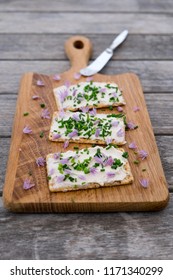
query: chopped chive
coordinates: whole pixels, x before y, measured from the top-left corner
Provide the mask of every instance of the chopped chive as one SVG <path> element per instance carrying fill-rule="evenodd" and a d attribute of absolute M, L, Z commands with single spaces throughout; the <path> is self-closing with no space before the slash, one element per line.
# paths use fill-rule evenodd
<path fill-rule="evenodd" d="M 51 176 L 47 176 L 47 179 L 50 180 L 51 180 Z"/>
<path fill-rule="evenodd" d="M 24 112 L 23 115 L 24 116 L 28 116 L 30 114 L 28 112 Z"/>
<path fill-rule="evenodd" d="M 145 172 L 146 170 L 146 168 L 144 168 L 143 167 L 142 172 Z"/>
<path fill-rule="evenodd" d="M 39 138 L 43 138 L 44 137 L 44 133 L 45 132 L 41 131 L 39 136 L 41 137 Z"/>
<path fill-rule="evenodd" d="M 138 160 L 134 160 L 134 164 L 139 164 L 139 161 Z"/>
<path fill-rule="evenodd" d="M 79 148 L 80 147 L 74 146 L 73 149 L 78 150 Z"/>
<path fill-rule="evenodd" d="M 45 108 L 45 104 L 43 103 L 41 103 L 40 106 L 41 108 Z"/>
<path fill-rule="evenodd" d="M 109 109 L 112 110 L 113 110 L 113 106 L 109 106 Z"/>

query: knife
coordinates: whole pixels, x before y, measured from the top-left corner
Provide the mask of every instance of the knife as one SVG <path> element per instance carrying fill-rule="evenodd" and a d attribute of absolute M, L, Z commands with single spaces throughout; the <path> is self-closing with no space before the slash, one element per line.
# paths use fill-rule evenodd
<path fill-rule="evenodd" d="M 111 45 L 98 56 L 90 65 L 85 68 L 81 69 L 80 72 L 83 76 L 90 76 L 95 74 L 99 72 L 107 63 L 113 55 L 113 50 L 117 48 L 126 38 L 128 34 L 128 30 L 125 30 L 119 34 L 114 40 Z"/>

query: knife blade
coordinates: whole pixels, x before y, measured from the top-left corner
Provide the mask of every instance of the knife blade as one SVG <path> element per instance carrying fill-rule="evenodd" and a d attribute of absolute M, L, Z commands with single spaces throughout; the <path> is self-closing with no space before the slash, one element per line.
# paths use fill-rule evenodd
<path fill-rule="evenodd" d="M 113 50 L 115 50 L 126 38 L 128 34 L 128 30 L 125 30 L 119 34 L 114 40 L 111 45 L 100 54 L 90 65 L 80 70 L 80 73 L 84 76 L 91 76 L 99 72 L 107 63 L 113 55 Z"/>

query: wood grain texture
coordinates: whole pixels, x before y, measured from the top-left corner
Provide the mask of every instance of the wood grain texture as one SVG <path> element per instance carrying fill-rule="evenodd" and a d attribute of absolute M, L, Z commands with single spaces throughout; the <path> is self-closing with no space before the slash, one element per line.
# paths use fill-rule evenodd
<path fill-rule="evenodd" d="M 171 14 L 167 14 L 161 13 L 162 14 L 139 13 L 127 13 L 124 17 L 124 13 L 116 13 L 118 14 L 110 13 L 108 17 L 106 13 L 94 13 L 86 12 L 76 13 L 52 12 L 51 14 L 46 12 L 41 13 L 37 12 L 33 13 L 25 12 L 27 13 L 18 12 L 14 12 L 12 17 L 11 13 L 5 12 L 1 12 L 0 15 L 1 20 L 0 23 L 0 33 L 6 34 L 13 33 L 22 33 L 29 34 L 34 33 L 38 34 L 47 33 L 58 34 L 56 33 L 64 34 L 62 33 L 80 34 L 80 35 L 88 33 L 95 34 L 102 34 L 106 33 L 109 34 L 113 34 L 118 33 L 125 28 L 129 30 L 130 33 L 139 34 L 172 34 L 173 18 Z"/>
<path fill-rule="evenodd" d="M 119 188 L 103 188 L 94 190 L 78 191 L 72 193 L 50 194 L 47 185 L 47 179 L 46 168 L 36 168 L 35 159 L 41 156 L 44 157 L 49 153 L 58 151 L 62 151 L 62 144 L 57 143 L 53 143 L 47 140 L 47 136 L 50 125 L 50 120 L 43 120 L 40 116 L 41 112 L 38 102 L 32 100 L 32 96 L 37 92 L 43 99 L 44 103 L 52 115 L 56 108 L 54 98 L 51 90 L 57 85 L 51 77 L 31 73 L 23 76 L 17 106 L 9 158 L 7 169 L 4 192 L 4 202 L 6 207 L 11 210 L 23 212 L 27 211 L 34 212 L 61 212 L 112 211 L 157 210 L 166 206 L 168 199 L 168 191 L 160 160 L 145 103 L 140 83 L 136 75 L 132 74 L 125 74 L 114 76 L 107 76 L 98 74 L 94 76 L 94 81 L 107 82 L 116 82 L 123 91 L 124 97 L 127 103 L 125 107 L 125 112 L 128 120 L 132 121 L 140 127 L 136 130 L 127 134 L 127 143 L 135 140 L 139 148 L 147 150 L 150 155 L 148 159 L 140 164 L 140 167 L 132 164 L 136 157 L 131 151 L 130 155 L 130 159 L 132 171 L 134 178 L 134 184 L 127 186 L 122 186 Z M 62 85 L 67 79 L 72 83 L 77 83 L 73 77 L 74 73 L 86 65 L 89 58 L 91 48 L 89 41 L 81 37 L 75 37 L 68 40 L 65 45 L 66 52 L 72 64 L 72 68 L 68 71 L 62 74 L 62 80 L 57 84 Z M 22 189 L 23 182 L 28 177 L 35 183 L 35 187 L 27 191 Z M 150 187 L 143 190 L 138 181 L 142 178 L 149 178 L 150 182 Z M 22 130 L 25 125 L 29 125 L 34 132 L 30 135 L 22 135 Z M 44 80 L 45 87 L 39 87 L 35 84 L 38 79 Z M 80 49 L 74 47 L 76 42 L 83 42 L 84 47 Z M 133 112 L 133 106 L 138 106 L 143 109 L 138 113 Z M 30 113 L 27 119 L 23 116 L 23 110 Z M 44 131 L 45 135 L 42 139 L 39 136 L 40 130 Z M 147 169 L 144 175 L 141 168 L 146 168 L 147 163 Z M 81 143 L 80 148 L 87 146 Z M 70 144 L 68 149 L 72 149 L 72 144 Z M 102 111 L 107 113 L 107 110 L 102 109 Z M 81 78 L 80 81 L 85 80 L 85 78 Z"/>
<path fill-rule="evenodd" d="M 66 58 L 62 42 L 64 42 L 69 38 L 69 34 L 60 34 L 56 35 L 52 34 L 10 34 L 0 34 L 0 59 L 15 60 L 60 60 L 65 60 Z M 130 34 L 125 42 L 115 51 L 113 56 L 110 60 L 127 60 L 125 61 L 134 60 L 165 60 L 172 59 L 173 55 L 173 35 L 136 35 Z M 97 34 L 85 34 L 92 42 L 93 46 L 93 50 L 92 59 L 95 59 L 113 40 L 116 34 L 113 35 L 105 34 L 104 37 Z"/>
<path fill-rule="evenodd" d="M 128 61 L 128 63 L 125 61 L 110 61 L 106 66 L 101 72 L 102 74 L 109 75 L 113 75 L 125 73 L 130 72 L 134 73 L 138 75 L 141 81 L 143 88 L 145 92 L 157 92 L 155 93 L 164 92 L 168 92 L 172 93 L 173 62 L 172 60 L 168 61 Z M 70 65 L 68 61 L 34 61 L 0 61 L 1 76 L 1 80 L 0 93 L 17 93 L 19 86 L 19 82 L 23 73 L 36 71 L 35 72 L 49 75 L 50 73 L 54 74 L 58 72 L 59 73 L 69 70 Z M 10 84 L 9 81 L 9 76 L 10 78 Z"/>
<path fill-rule="evenodd" d="M 4 208 L 0 199 L 0 251 L 1 249 L 0 259 L 57 259 L 55 260 L 68 259 L 72 260 L 75 259 L 121 259 L 155 259 L 173 259 L 173 223 L 171 222 L 173 218 L 173 193 L 170 197 L 170 202 L 167 208 L 160 212 L 140 213 L 105 213 L 55 214 L 45 214 L 39 215 L 8 213 Z"/>
<path fill-rule="evenodd" d="M 41 11 L 50 12 L 60 11 L 67 12 L 81 12 L 79 11 L 88 12 L 116 12 L 114 13 L 121 12 L 150 12 L 155 13 L 162 12 L 171 13 L 173 10 L 173 4 L 171 0 L 166 0 L 166 6 L 162 0 L 157 0 L 157 6 L 155 1 L 151 0 L 147 0 L 147 6 L 145 0 L 107 0 L 105 3 L 101 0 L 96 0 L 91 4 L 91 0 L 72 0 L 74 1 L 69 0 L 63 1 L 49 0 L 49 2 L 45 0 L 37 0 L 37 2 L 32 1 L 28 1 L 25 3 L 21 0 L 8 0 L 8 2 L 5 0 L 1 0 L 0 5 L 0 11 L 4 11 L 11 12 L 20 11 L 43 12 Z"/>

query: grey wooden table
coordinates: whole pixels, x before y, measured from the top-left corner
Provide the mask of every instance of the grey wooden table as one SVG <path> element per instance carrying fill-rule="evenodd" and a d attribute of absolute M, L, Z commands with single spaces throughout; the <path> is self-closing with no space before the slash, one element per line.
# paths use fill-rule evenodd
<path fill-rule="evenodd" d="M 47 0 L 28 1 L 16 0 L 0 0 L 0 137 L 0 196 L 0 259 L 173 259 L 173 137 L 173 9 L 173 0 L 149 0 L 109 0 L 105 1 L 101 0 L 91 1 L 69 0 L 65 1 Z M 64 41 L 72 35 L 85 35 L 91 39 L 94 46 L 93 59 L 111 42 L 115 35 L 125 28 L 129 29 L 130 34 L 127 41 L 116 52 L 107 66 L 102 72 L 106 74 L 116 74 L 130 71 L 136 73 L 140 77 L 143 87 L 148 108 L 170 192 L 170 201 L 168 207 L 161 212 L 135 213 L 41 214 L 16 214 L 10 213 L 3 208 L 2 201 L 3 186 L 10 143 L 10 138 L 20 77 L 24 72 L 33 71 L 47 74 L 66 71 L 69 67 L 69 63 L 64 53 Z"/>

